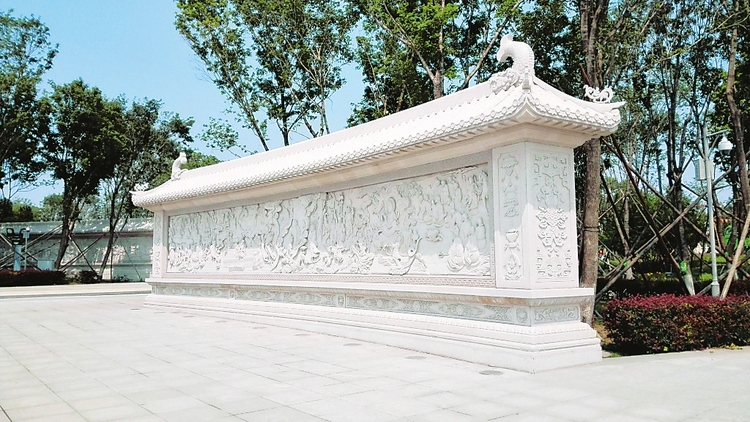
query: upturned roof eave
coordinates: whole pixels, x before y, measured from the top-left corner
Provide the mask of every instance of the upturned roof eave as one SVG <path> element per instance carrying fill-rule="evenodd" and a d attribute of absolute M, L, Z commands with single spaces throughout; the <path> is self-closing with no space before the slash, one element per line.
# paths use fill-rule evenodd
<path fill-rule="evenodd" d="M 496 131 L 516 125 L 536 125 L 554 130 L 573 132 L 590 137 L 604 136 L 615 131 L 619 120 L 619 104 L 597 104 L 580 100 L 558 91 L 531 75 L 528 84 L 518 84 L 498 91 L 488 82 L 382 119 L 287 147 L 185 172 L 179 180 L 172 180 L 149 191 L 133 193 L 134 205 L 151 208 L 155 205 L 194 198 L 203 195 L 230 192 L 332 170 L 338 170 L 388 159 L 416 148 L 436 148 L 443 144 L 463 141 L 491 130 Z"/>

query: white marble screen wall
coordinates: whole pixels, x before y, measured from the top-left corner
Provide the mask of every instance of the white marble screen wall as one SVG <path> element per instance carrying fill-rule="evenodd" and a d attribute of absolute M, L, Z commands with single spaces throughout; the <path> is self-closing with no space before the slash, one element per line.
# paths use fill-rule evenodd
<path fill-rule="evenodd" d="M 338 191 L 312 194 L 284 200 L 170 216 L 168 222 L 168 273 L 220 273 L 225 272 L 258 274 L 268 273 L 390 275 L 439 275 L 490 276 L 492 232 L 491 228 L 489 184 L 487 165 L 480 165 L 437 174 Z"/>

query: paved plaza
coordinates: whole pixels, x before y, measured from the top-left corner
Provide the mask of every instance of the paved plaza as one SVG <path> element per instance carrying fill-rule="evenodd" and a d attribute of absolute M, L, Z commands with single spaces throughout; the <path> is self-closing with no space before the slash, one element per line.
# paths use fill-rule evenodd
<path fill-rule="evenodd" d="M 101 295 L 89 290 L 88 295 L 29 297 L 0 291 L 0 421 L 435 421 L 750 421 L 750 349 L 705 351 L 648 356 L 607 358 L 601 363 L 535 374 L 522 373 L 332 336 L 234 320 L 218 315 L 207 316 L 143 307 L 144 294 Z"/>

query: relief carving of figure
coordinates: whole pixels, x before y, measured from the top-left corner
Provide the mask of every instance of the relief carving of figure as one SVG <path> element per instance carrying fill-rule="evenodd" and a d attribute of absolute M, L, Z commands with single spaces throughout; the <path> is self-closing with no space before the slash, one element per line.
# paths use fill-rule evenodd
<path fill-rule="evenodd" d="M 448 274 L 489 275 L 489 248 L 492 233 L 486 223 L 488 217 L 488 191 L 486 167 L 470 167 L 439 174 L 340 191 L 312 194 L 284 200 L 174 216 L 169 222 L 168 272 L 196 272 L 239 271 L 261 273 L 325 273 L 398 275 L 417 274 Z"/>

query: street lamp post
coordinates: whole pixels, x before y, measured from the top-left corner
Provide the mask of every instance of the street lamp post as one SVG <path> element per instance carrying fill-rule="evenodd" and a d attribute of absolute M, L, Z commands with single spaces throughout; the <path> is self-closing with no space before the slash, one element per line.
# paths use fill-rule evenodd
<path fill-rule="evenodd" d="M 720 287 L 718 282 L 718 278 L 716 258 L 715 231 L 715 227 L 713 203 L 713 183 L 714 179 L 713 162 L 710 158 L 711 149 L 709 146 L 708 137 L 727 132 L 726 130 L 712 133 L 707 133 L 707 128 L 703 125 L 702 132 L 702 142 L 704 161 L 704 167 L 706 176 L 707 194 L 707 209 L 709 228 L 709 236 L 712 278 L 711 287 L 711 293 L 713 297 L 718 297 L 720 292 Z M 724 135 L 721 140 L 717 145 L 719 152 L 727 152 L 733 148 L 732 144 Z"/>
<path fill-rule="evenodd" d="M 30 232 L 31 228 L 28 226 L 26 227 L 21 229 L 22 234 L 23 232 L 23 237 L 25 241 L 24 250 L 24 265 L 23 267 L 25 271 L 27 268 L 28 246 L 28 241 L 30 236 Z"/>

